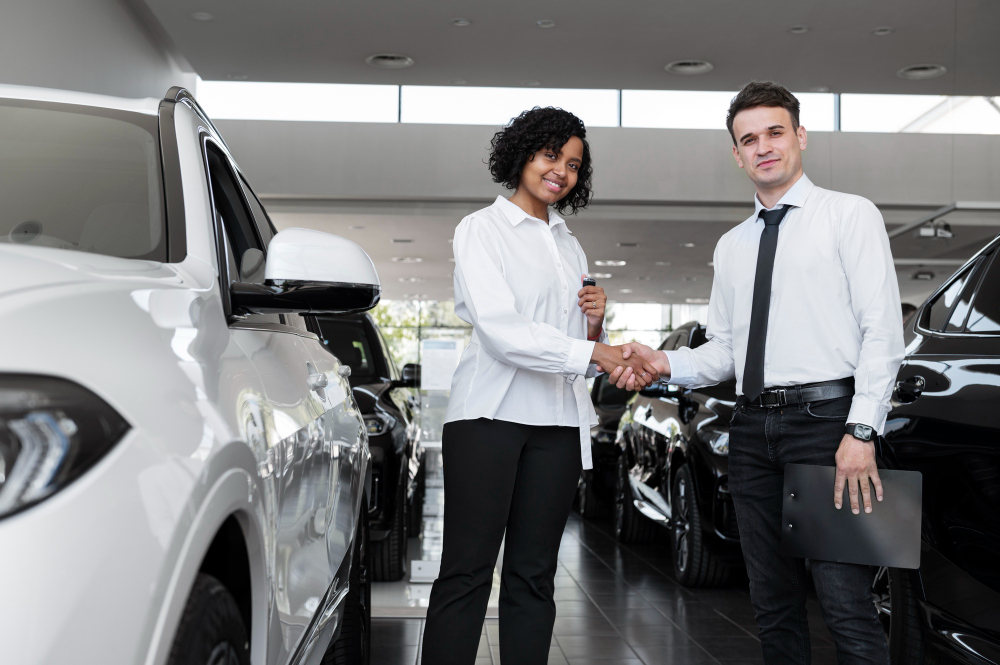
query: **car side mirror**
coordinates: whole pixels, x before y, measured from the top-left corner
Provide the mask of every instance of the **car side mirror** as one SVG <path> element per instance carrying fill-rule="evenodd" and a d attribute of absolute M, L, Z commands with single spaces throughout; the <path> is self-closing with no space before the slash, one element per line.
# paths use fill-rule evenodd
<path fill-rule="evenodd" d="M 638 392 L 643 397 L 657 398 L 669 396 L 673 396 L 680 393 L 682 390 L 678 385 L 659 383 L 655 383 Z"/>
<path fill-rule="evenodd" d="M 421 364 L 408 363 L 402 369 L 402 378 L 394 382 L 394 387 L 403 388 L 419 388 L 421 380 Z"/>
<path fill-rule="evenodd" d="M 381 292 L 380 281 L 371 259 L 361 247 L 347 239 L 311 229 L 291 228 L 278 232 L 269 243 L 262 283 L 235 283 L 230 286 L 233 309 L 235 315 L 289 313 L 312 314 L 342 314 L 367 311 L 379 303 Z"/>

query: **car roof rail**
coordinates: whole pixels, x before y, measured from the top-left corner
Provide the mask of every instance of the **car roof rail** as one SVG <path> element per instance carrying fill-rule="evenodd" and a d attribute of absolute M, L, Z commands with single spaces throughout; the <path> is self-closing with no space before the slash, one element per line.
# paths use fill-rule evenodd
<path fill-rule="evenodd" d="M 177 102 L 186 104 L 196 113 L 201 120 L 207 124 L 214 133 L 216 138 L 222 143 L 227 151 L 231 152 L 223 137 L 213 122 L 208 116 L 190 91 L 182 86 L 173 86 L 167 92 L 163 101 L 172 102 Z"/>

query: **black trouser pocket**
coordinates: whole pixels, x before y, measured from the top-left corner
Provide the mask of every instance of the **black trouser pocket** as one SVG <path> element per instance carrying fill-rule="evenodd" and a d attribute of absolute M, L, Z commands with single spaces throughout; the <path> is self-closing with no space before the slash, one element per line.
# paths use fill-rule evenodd
<path fill-rule="evenodd" d="M 804 411 L 811 417 L 821 420 L 840 420 L 845 421 L 849 414 L 852 403 L 852 397 L 849 396 L 841 398 L 805 403 Z"/>

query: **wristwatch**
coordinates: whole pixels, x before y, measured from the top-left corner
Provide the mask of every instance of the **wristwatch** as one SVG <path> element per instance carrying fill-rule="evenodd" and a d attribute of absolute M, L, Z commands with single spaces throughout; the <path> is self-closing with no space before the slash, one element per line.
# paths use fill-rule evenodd
<path fill-rule="evenodd" d="M 853 423 L 847 423 L 845 427 L 845 432 L 857 439 L 863 441 L 871 441 L 874 437 L 874 431 L 871 426 Z"/>

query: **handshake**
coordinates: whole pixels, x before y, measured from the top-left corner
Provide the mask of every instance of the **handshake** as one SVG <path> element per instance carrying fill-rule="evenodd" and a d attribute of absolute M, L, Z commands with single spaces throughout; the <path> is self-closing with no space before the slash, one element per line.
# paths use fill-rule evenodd
<path fill-rule="evenodd" d="M 610 346 L 599 342 L 595 346 L 591 361 L 597 364 L 598 372 L 609 372 L 609 382 L 621 389 L 625 389 L 630 391 L 643 389 L 659 379 L 669 377 L 670 369 L 665 353 L 653 349 L 637 342 L 631 342 L 620 346 Z"/>

